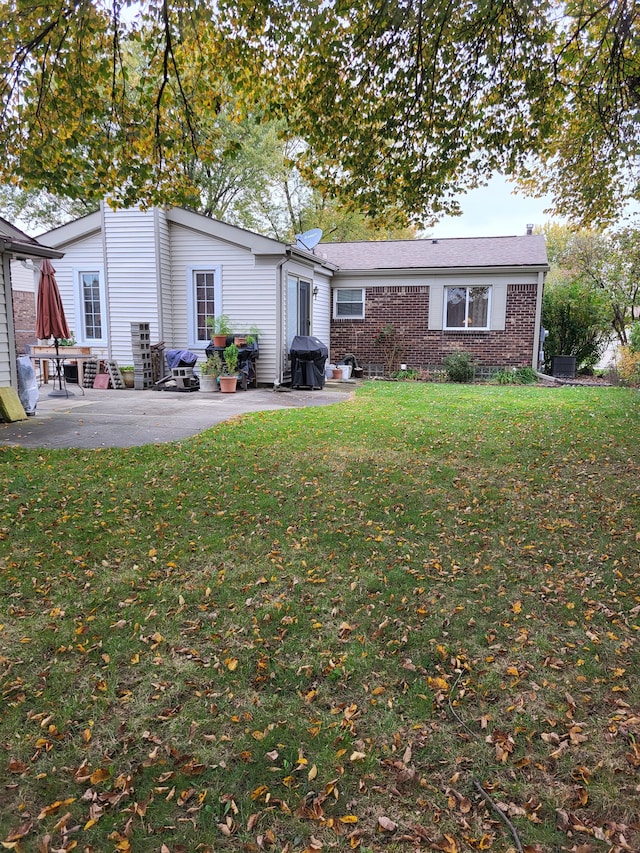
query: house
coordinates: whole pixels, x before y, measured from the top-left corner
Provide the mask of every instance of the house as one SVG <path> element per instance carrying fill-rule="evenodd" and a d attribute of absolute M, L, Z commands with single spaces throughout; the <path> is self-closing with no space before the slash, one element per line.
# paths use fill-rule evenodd
<path fill-rule="evenodd" d="M 384 354 L 380 339 L 381 329 L 393 330 L 403 341 L 398 359 L 413 368 L 439 366 L 447 355 L 462 350 L 470 354 L 478 365 L 496 368 L 528 366 L 538 368 L 543 285 L 548 266 L 544 236 L 528 233 L 524 236 L 484 238 L 427 239 L 407 241 L 322 243 L 316 249 L 317 255 L 338 267 L 332 278 L 331 357 L 334 361 L 351 352 L 362 366 L 384 364 Z"/>
<path fill-rule="evenodd" d="M 151 343 L 163 341 L 166 349 L 188 349 L 202 357 L 211 337 L 206 324 L 207 317 L 225 314 L 238 331 L 254 326 L 260 330 L 257 381 L 268 386 L 285 382 L 290 372 L 289 347 L 295 334 L 313 335 L 328 342 L 330 334 L 330 279 L 335 267 L 302 248 L 280 242 L 181 208 L 143 210 L 135 208 L 113 210 L 105 203 L 95 212 L 39 236 L 40 242 L 65 253 L 56 265 L 56 278 L 69 324 L 79 345 L 92 347 L 93 354 L 118 361 L 120 366 L 133 364 L 131 324 L 149 323 Z"/>
<path fill-rule="evenodd" d="M 57 259 L 61 257 L 61 252 L 47 248 L 34 239 L 28 236 L 5 220 L 0 217 L 0 387 L 11 387 L 17 390 L 16 353 L 16 329 L 14 317 L 20 318 L 23 314 L 21 298 L 17 299 L 15 305 L 12 285 L 12 263 L 23 261 L 31 262 L 43 258 Z M 25 301 L 27 315 L 29 316 L 29 305 L 33 306 L 31 316 L 35 317 L 35 302 L 32 291 Z"/>
<path fill-rule="evenodd" d="M 330 360 L 337 361 L 350 352 L 361 365 L 378 367 L 385 362 L 378 338 L 381 329 L 392 325 L 403 339 L 402 361 L 413 367 L 436 365 L 449 353 L 463 348 L 487 367 L 537 366 L 542 292 L 547 260 L 543 236 L 346 243 L 321 243 L 312 250 L 274 240 L 182 208 L 112 209 L 104 203 L 98 211 L 41 235 L 38 241 L 65 255 L 54 267 L 67 318 L 79 345 L 90 346 L 95 355 L 117 360 L 121 366 L 132 364 L 131 324 L 150 323 L 151 343 L 163 341 L 166 349 L 190 349 L 202 358 L 209 339 L 206 318 L 225 313 L 237 329 L 260 328 L 260 356 L 257 366 L 257 382 L 266 385 L 286 383 L 290 378 L 289 348 L 295 335 L 314 335 L 330 347 Z"/>

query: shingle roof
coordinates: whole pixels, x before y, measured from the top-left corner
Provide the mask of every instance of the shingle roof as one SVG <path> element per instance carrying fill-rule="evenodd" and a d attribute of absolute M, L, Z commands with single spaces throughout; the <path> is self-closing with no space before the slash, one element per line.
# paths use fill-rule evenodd
<path fill-rule="evenodd" d="M 544 235 L 529 235 L 508 237 L 428 239 L 399 241 L 322 243 L 317 246 L 315 254 L 337 265 L 341 271 L 354 270 L 467 268 L 472 267 L 521 267 L 530 266 L 548 268 Z"/>

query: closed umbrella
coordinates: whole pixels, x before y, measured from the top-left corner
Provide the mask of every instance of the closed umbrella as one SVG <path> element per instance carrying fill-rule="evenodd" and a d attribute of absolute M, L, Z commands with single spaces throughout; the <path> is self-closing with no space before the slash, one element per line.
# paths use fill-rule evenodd
<path fill-rule="evenodd" d="M 57 373 L 59 388 L 56 390 L 54 378 L 54 389 L 48 396 L 70 395 L 66 388 L 62 388 L 62 374 L 59 353 L 59 339 L 70 338 L 70 333 L 55 276 L 55 270 L 48 259 L 44 259 L 42 263 L 38 288 L 37 299 L 36 334 L 37 338 L 43 340 L 53 337 L 56 351 L 56 357 Z"/>

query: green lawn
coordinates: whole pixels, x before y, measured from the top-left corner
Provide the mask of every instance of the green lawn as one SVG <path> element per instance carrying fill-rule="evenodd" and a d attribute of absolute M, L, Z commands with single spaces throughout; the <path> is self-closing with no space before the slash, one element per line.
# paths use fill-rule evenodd
<path fill-rule="evenodd" d="M 383 850 L 396 851 L 627 851 L 640 849 L 640 663 L 640 395 L 632 390 L 370 383 L 345 405 L 244 416 L 182 443 L 125 450 L 55 451 L 0 448 L 0 843 L 23 851 L 255 851 Z"/>

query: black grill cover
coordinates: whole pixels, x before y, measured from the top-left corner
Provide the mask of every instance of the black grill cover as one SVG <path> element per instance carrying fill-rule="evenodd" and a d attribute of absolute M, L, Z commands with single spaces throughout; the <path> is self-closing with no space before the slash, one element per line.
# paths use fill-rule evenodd
<path fill-rule="evenodd" d="M 328 356 L 328 347 L 316 337 L 310 336 L 295 336 L 292 342 L 290 353 L 292 372 L 292 387 L 299 387 L 323 388 L 325 383 L 325 363 Z"/>

